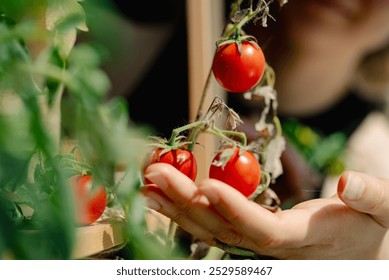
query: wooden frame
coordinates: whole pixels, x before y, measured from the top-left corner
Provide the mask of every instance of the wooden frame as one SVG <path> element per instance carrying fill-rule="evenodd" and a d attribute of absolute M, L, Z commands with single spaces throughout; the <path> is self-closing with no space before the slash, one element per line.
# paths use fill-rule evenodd
<path fill-rule="evenodd" d="M 224 0 L 187 0 L 188 49 L 189 99 L 189 116 L 191 121 L 195 120 L 200 102 L 203 90 L 210 71 L 213 57 L 216 47 L 215 42 L 219 39 L 223 29 L 225 20 L 224 15 Z M 217 141 L 210 135 L 201 135 L 198 140 L 202 144 L 195 147 L 194 152 L 199 163 L 197 179 L 199 180 L 208 177 L 208 167 L 213 157 L 213 153 L 217 147 Z M 216 83 L 212 74 L 206 99 L 204 100 L 205 108 L 209 105 L 216 95 L 224 99 L 226 93 Z"/>

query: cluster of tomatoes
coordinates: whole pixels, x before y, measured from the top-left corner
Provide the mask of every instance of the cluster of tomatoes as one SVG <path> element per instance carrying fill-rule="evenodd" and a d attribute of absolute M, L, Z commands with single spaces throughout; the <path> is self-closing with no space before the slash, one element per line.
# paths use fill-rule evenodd
<path fill-rule="evenodd" d="M 256 87 L 259 83 L 265 71 L 266 62 L 263 52 L 257 43 L 251 39 L 245 40 L 238 40 L 221 42 L 218 46 L 213 60 L 212 69 L 215 78 L 222 88 L 229 92 L 240 93 L 246 92 Z M 261 169 L 257 157 L 248 149 L 244 147 L 227 145 L 216 154 L 209 168 L 209 177 L 215 179 L 222 181 L 235 188 L 247 197 L 253 196 L 261 180 Z M 75 198 L 76 212 L 76 219 L 78 224 L 85 225 L 91 224 L 100 218 L 107 205 L 107 195 L 104 187 L 100 186 L 92 188 L 92 177 L 88 175 L 83 175 L 76 178 L 71 184 L 73 193 Z M 197 170 L 197 163 L 193 152 L 183 147 L 169 149 L 169 148 L 156 148 L 149 157 L 144 167 L 154 163 L 161 162 L 169 164 L 173 166 L 192 180 L 196 180 Z M 146 179 L 145 183 L 150 183 Z"/>
<path fill-rule="evenodd" d="M 219 44 L 213 59 L 212 69 L 214 76 L 221 87 L 230 92 L 239 93 L 244 93 L 256 87 L 259 83 L 265 71 L 266 62 L 262 50 L 257 43 L 251 39 L 245 40 L 225 41 Z M 254 194 L 261 180 L 261 169 L 257 158 L 250 150 L 237 146 L 226 146 L 216 154 L 209 168 L 209 177 L 215 179 L 222 181 L 238 190 L 247 197 L 249 197 Z M 166 147 L 155 149 L 145 165 L 145 167 L 153 163 L 161 162 L 169 164 L 173 166 L 194 181 L 197 174 L 197 164 L 194 155 L 190 150 L 183 148 L 170 149 Z M 224 161 L 220 158 L 227 157 Z M 146 180 L 145 183 L 151 183 Z"/>
<path fill-rule="evenodd" d="M 247 150 L 243 150 L 238 147 L 226 146 L 223 150 L 219 151 L 215 156 L 213 160 L 214 163 L 219 162 L 225 152 L 229 155 L 227 160 L 224 165 L 211 164 L 209 168 L 209 178 L 217 179 L 224 182 L 238 190 L 247 197 L 249 197 L 256 191 L 261 179 L 261 171 L 259 163 L 257 159 L 253 153 Z M 194 154 L 189 150 L 181 148 L 167 151 L 161 148 L 158 148 L 152 153 L 150 161 L 144 167 L 154 163 L 160 162 L 169 164 L 173 166 L 192 180 L 196 180 L 197 170 L 197 163 Z M 150 183 L 146 178 L 145 183 Z M 162 150 L 165 153 L 161 154 Z"/>
<path fill-rule="evenodd" d="M 229 92 L 238 93 L 244 93 L 256 87 L 259 83 L 265 71 L 266 63 L 264 55 L 257 42 L 250 38 L 246 40 L 226 40 L 218 45 L 217 49 L 214 56 L 212 67 L 213 74 L 220 86 Z M 247 197 L 252 196 L 255 192 L 261 181 L 261 170 L 259 162 L 256 156 L 250 150 L 243 147 L 227 145 L 216 154 L 209 168 L 209 178 L 217 179 L 224 182 L 238 190 Z M 169 149 L 169 147 L 155 149 L 144 166 L 159 162 L 167 163 L 173 166 L 194 181 L 197 173 L 197 165 L 195 157 L 191 151 L 182 147 Z M 145 183 L 151 183 L 146 180 Z"/>

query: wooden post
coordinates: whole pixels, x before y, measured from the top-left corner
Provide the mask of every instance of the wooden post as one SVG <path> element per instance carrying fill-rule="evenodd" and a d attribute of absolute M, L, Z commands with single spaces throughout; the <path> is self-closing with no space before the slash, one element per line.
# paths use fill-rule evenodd
<path fill-rule="evenodd" d="M 210 71 L 216 46 L 216 41 L 220 38 L 225 22 L 224 13 L 225 9 L 223 0 L 187 0 L 187 15 L 188 37 L 189 93 L 189 116 L 191 121 L 195 120 L 206 81 Z M 208 169 L 217 148 L 218 140 L 213 136 L 204 134 L 199 137 L 198 141 L 201 145 L 196 145 L 194 151 L 198 164 L 198 170 L 197 181 L 208 177 Z M 217 83 L 212 74 L 211 79 L 206 99 L 204 101 L 204 110 L 206 110 L 215 96 L 225 99 L 225 93 Z"/>

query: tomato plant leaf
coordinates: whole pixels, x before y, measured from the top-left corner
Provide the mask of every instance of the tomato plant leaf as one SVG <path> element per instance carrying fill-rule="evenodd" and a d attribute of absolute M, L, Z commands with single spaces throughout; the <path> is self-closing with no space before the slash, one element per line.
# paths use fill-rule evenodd
<path fill-rule="evenodd" d="M 54 42 L 55 46 L 59 49 L 60 54 L 63 59 L 67 58 L 74 45 L 76 41 L 77 33 L 77 29 L 84 31 L 89 31 L 85 21 L 85 13 L 81 5 L 75 0 L 48 0 L 48 6 L 46 12 L 46 25 L 49 30 L 54 30 Z"/>
<path fill-rule="evenodd" d="M 69 73 L 73 82 L 68 85 L 71 94 L 77 95 L 77 98 L 81 99 L 84 104 L 94 107 L 98 103 L 102 101 L 102 97 L 106 95 L 111 85 L 110 81 L 105 72 L 98 68 L 101 61 L 101 56 L 97 49 L 92 46 L 84 44 L 81 44 L 73 48 L 72 52 L 69 57 Z"/>

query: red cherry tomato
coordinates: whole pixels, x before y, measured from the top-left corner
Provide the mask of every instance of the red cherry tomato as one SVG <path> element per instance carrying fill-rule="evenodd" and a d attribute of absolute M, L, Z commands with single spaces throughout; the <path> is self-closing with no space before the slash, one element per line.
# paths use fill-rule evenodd
<path fill-rule="evenodd" d="M 187 176 L 192 180 L 195 180 L 197 173 L 197 163 L 195 158 L 192 152 L 188 150 L 184 149 L 180 149 L 170 150 L 161 154 L 164 149 L 158 148 L 150 155 L 148 161 L 144 166 L 144 170 L 148 165 L 155 163 L 161 162 L 162 163 L 167 163 L 173 166 L 178 170 Z M 145 178 L 145 184 L 150 184 L 151 182 Z"/>
<path fill-rule="evenodd" d="M 241 54 L 239 51 L 237 43 L 225 44 L 220 46 L 217 50 L 214 57 L 212 68 L 215 77 L 218 83 L 227 91 L 237 93 L 243 93 L 248 91 L 255 87 L 260 81 L 264 73 L 266 64 L 264 55 L 261 48 L 254 41 L 243 41 L 241 44 Z"/>
<path fill-rule="evenodd" d="M 261 176 L 261 172 L 260 165 L 256 157 L 251 152 L 246 150 L 241 153 L 240 148 L 236 147 L 233 151 L 232 155 L 227 162 L 224 167 L 211 164 L 209 171 L 209 178 L 217 179 L 233 187 L 239 191 L 248 198 L 254 193 L 260 182 Z M 220 151 L 214 158 L 213 163 L 219 161 L 222 155 L 223 151 Z M 231 149 L 230 147 L 225 149 Z"/>
<path fill-rule="evenodd" d="M 92 189 L 92 177 L 88 175 L 84 175 L 76 178 L 71 184 L 72 190 L 74 195 L 76 210 L 76 222 L 80 225 L 86 225 L 94 223 L 101 216 L 105 209 L 107 204 L 107 197 L 105 189 L 103 186 L 98 186 Z"/>

